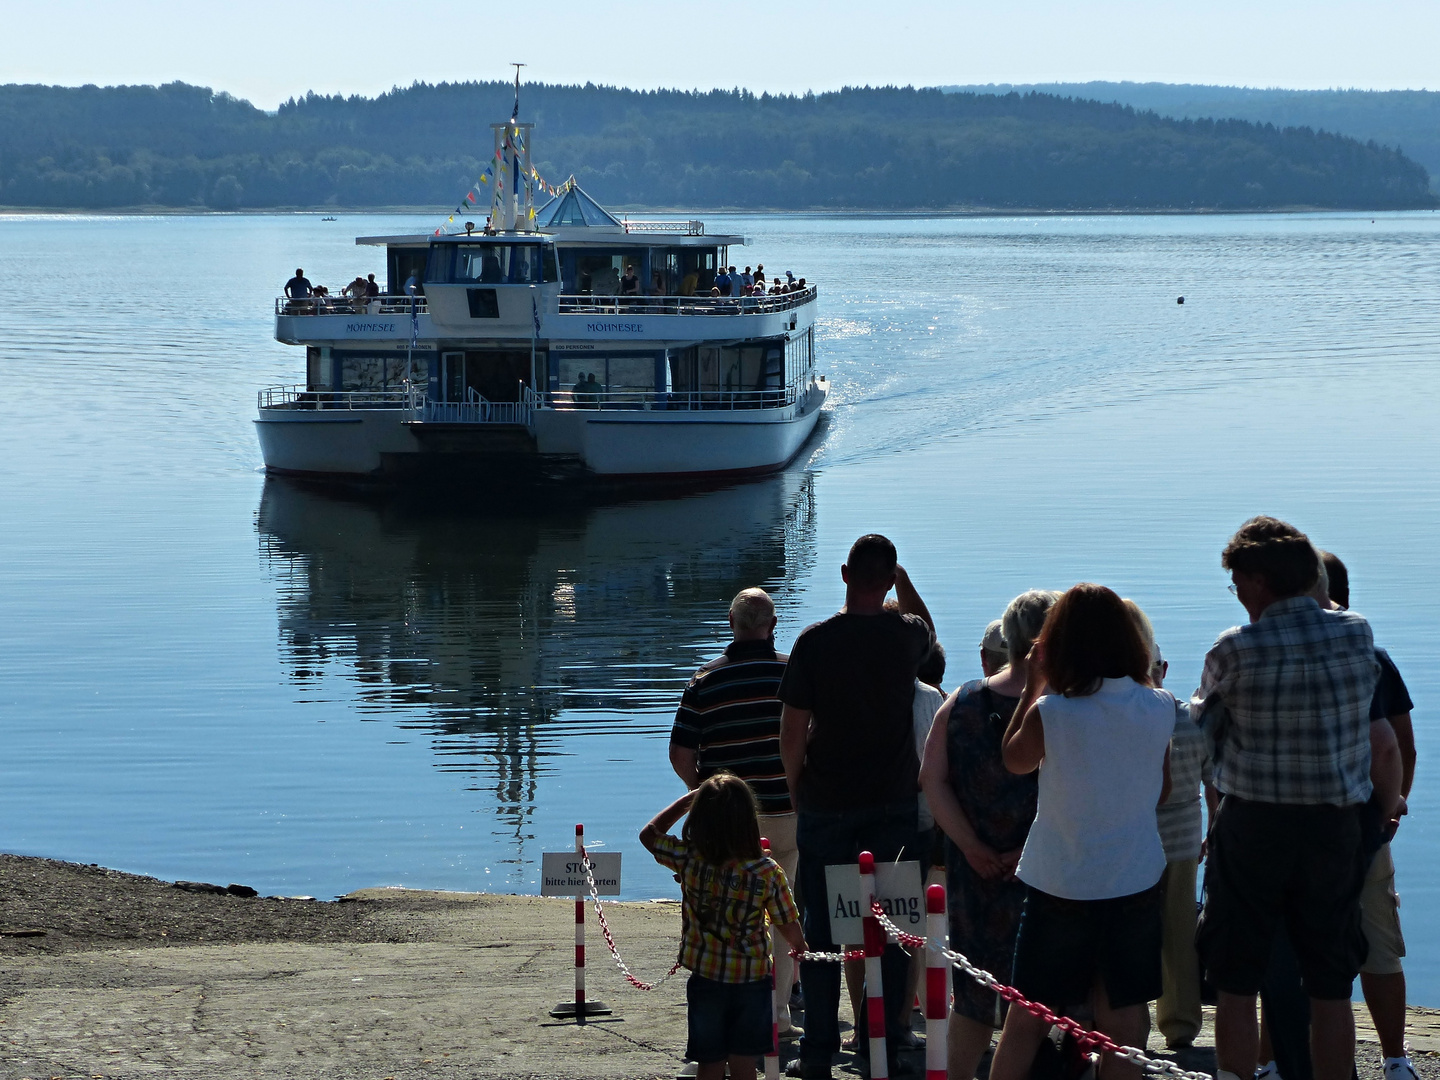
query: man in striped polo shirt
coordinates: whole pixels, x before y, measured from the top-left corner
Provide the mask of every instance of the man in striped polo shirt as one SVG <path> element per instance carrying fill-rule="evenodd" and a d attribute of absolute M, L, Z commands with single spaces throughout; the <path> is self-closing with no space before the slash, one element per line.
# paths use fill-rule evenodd
<path fill-rule="evenodd" d="M 788 659 L 775 651 L 773 635 L 777 620 L 772 599 L 759 587 L 742 590 L 730 604 L 729 622 L 734 638 L 721 656 L 700 668 L 684 692 L 672 730 L 669 751 L 672 768 L 690 789 L 722 769 L 748 782 L 758 798 L 760 833 L 770 841 L 771 853 L 793 887 L 797 863 L 796 821 L 779 752 L 779 728 L 783 706 L 776 694 Z M 794 965 L 781 938 L 774 939 L 777 1016 L 782 1037 L 798 1034 L 789 1018 L 789 998 Z"/>

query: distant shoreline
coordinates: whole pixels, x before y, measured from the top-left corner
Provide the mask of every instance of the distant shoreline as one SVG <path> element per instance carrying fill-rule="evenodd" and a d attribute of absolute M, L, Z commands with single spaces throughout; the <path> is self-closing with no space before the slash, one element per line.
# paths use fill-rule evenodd
<path fill-rule="evenodd" d="M 960 207 L 929 209 L 856 209 L 816 208 L 799 209 L 722 207 L 681 209 L 667 208 L 612 208 L 617 215 L 652 217 L 667 215 L 689 218 L 705 215 L 728 216 L 770 216 L 852 218 L 988 218 L 1009 217 L 1240 216 L 1306 214 L 1344 215 L 1349 214 L 1396 215 L 1440 212 L 1440 208 L 1426 207 L 1380 209 L 1367 207 L 1328 207 L 1296 205 L 1264 208 L 1166 208 L 1144 207 L 1122 208 L 1016 208 Z M 444 217 L 449 213 L 444 208 L 405 206 L 359 207 L 282 207 L 223 210 L 189 207 L 68 208 L 0 206 L 0 218 L 28 216 L 65 217 L 179 217 L 356 216 L 407 215 Z"/>

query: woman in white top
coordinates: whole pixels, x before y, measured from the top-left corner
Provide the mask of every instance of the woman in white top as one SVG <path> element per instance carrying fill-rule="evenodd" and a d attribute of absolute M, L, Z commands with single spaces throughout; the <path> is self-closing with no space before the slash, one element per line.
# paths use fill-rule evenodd
<path fill-rule="evenodd" d="M 1145 1038 L 1147 1003 L 1160 995 L 1162 911 L 1159 883 L 1166 861 L 1156 822 L 1156 808 L 1169 791 L 1168 755 L 1175 714 L 1174 697 L 1149 685 L 1150 656 L 1124 602 L 1111 590 L 1091 583 L 1073 586 L 1051 609 L 1031 657 L 1029 680 L 1002 742 L 1005 766 L 1017 775 L 1040 769 L 1038 807 L 1015 874 L 1028 887 L 1016 946 L 1013 983 L 1026 997 L 1059 1012 L 1089 999 L 1100 1030 L 1122 1045 L 1134 1045 Z M 991 1080 L 1023 1080 L 1049 1026 L 1022 1008 L 1010 1008 L 993 1060 Z M 1102 1066 L 1105 1079 L 1142 1076 L 1137 1067 L 1110 1055 Z"/>

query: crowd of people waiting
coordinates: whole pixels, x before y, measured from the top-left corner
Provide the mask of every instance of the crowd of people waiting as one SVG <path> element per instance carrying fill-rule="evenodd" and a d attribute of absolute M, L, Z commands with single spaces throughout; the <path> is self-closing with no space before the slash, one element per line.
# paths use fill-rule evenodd
<path fill-rule="evenodd" d="M 704 1077 L 749 1076 L 770 1045 L 770 950 L 781 1038 L 799 1040 L 788 1076 L 827 1078 L 842 1046 L 839 1012 L 842 973 L 838 964 L 804 959 L 797 966 L 805 1030 L 792 1021 L 793 951 L 834 952 L 825 866 L 855 862 L 859 852 L 945 867 L 951 947 L 1049 1009 L 1078 1017 L 1123 1045 L 1146 1045 L 1152 1003 L 1167 1047 L 1189 1047 L 1201 1029 L 1201 972 L 1217 994 L 1215 1037 L 1220 1080 L 1346 1080 L 1354 1071 L 1353 981 L 1358 973 L 1382 1047 L 1385 1080 L 1417 1080 L 1405 1048 L 1404 952 L 1389 844 L 1405 811 L 1415 762 L 1410 699 L 1393 663 L 1349 604 L 1348 572 L 1290 524 L 1258 516 L 1237 530 L 1220 558 L 1249 621 L 1222 633 L 1206 655 L 1199 690 L 1183 701 L 1164 688 L 1168 667 L 1143 610 L 1099 584 L 1022 592 L 984 632 L 979 656 L 983 677 L 942 693 L 945 663 L 930 614 L 886 537 L 861 536 L 842 567 L 845 607 L 799 634 L 788 657 L 776 651 L 774 602 L 759 588 L 742 590 L 729 607 L 733 641 L 685 689 L 670 736 L 670 764 L 691 791 L 648 823 L 640 839 L 683 882 L 682 964 L 690 970 L 688 1054 Z M 957 972 L 947 1048 L 950 1080 L 971 1080 L 1000 1029 L 988 1075 L 995 1080 L 1027 1078 L 1039 1053 L 1064 1055 L 1045 1022 Z M 899 1051 L 911 1045 L 912 958 L 891 944 L 882 960 L 889 1076 L 901 1074 Z M 1141 1076 L 1141 1068 L 1113 1055 L 1101 1062 L 1101 1077 Z M 1197 921 L 1196 878 L 1204 861 L 1204 902 Z M 681 837 L 666 832 L 688 813 Z M 864 1059 L 867 1039 L 848 1043 Z"/>

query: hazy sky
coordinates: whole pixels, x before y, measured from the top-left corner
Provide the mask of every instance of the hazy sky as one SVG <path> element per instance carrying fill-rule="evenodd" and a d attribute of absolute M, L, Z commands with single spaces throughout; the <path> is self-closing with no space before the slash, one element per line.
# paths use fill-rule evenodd
<path fill-rule="evenodd" d="M 1295 87 L 1440 88 L 1440 0 L 1307 1 L 1209 0 L 1086 3 L 1073 0 L 989 0 L 985 3 L 865 2 L 629 0 L 530 4 L 475 0 L 430 0 L 425 4 L 249 0 L 170 2 L 159 0 L 0 0 L 0 82 L 38 82 L 70 85 L 184 81 L 228 91 L 266 108 L 306 91 L 374 94 L 401 84 L 506 77 L 510 60 L 526 61 L 525 77 L 536 81 L 609 83 L 634 87 L 744 87 L 775 92 L 833 89 L 844 85 L 1126 80 Z"/>

